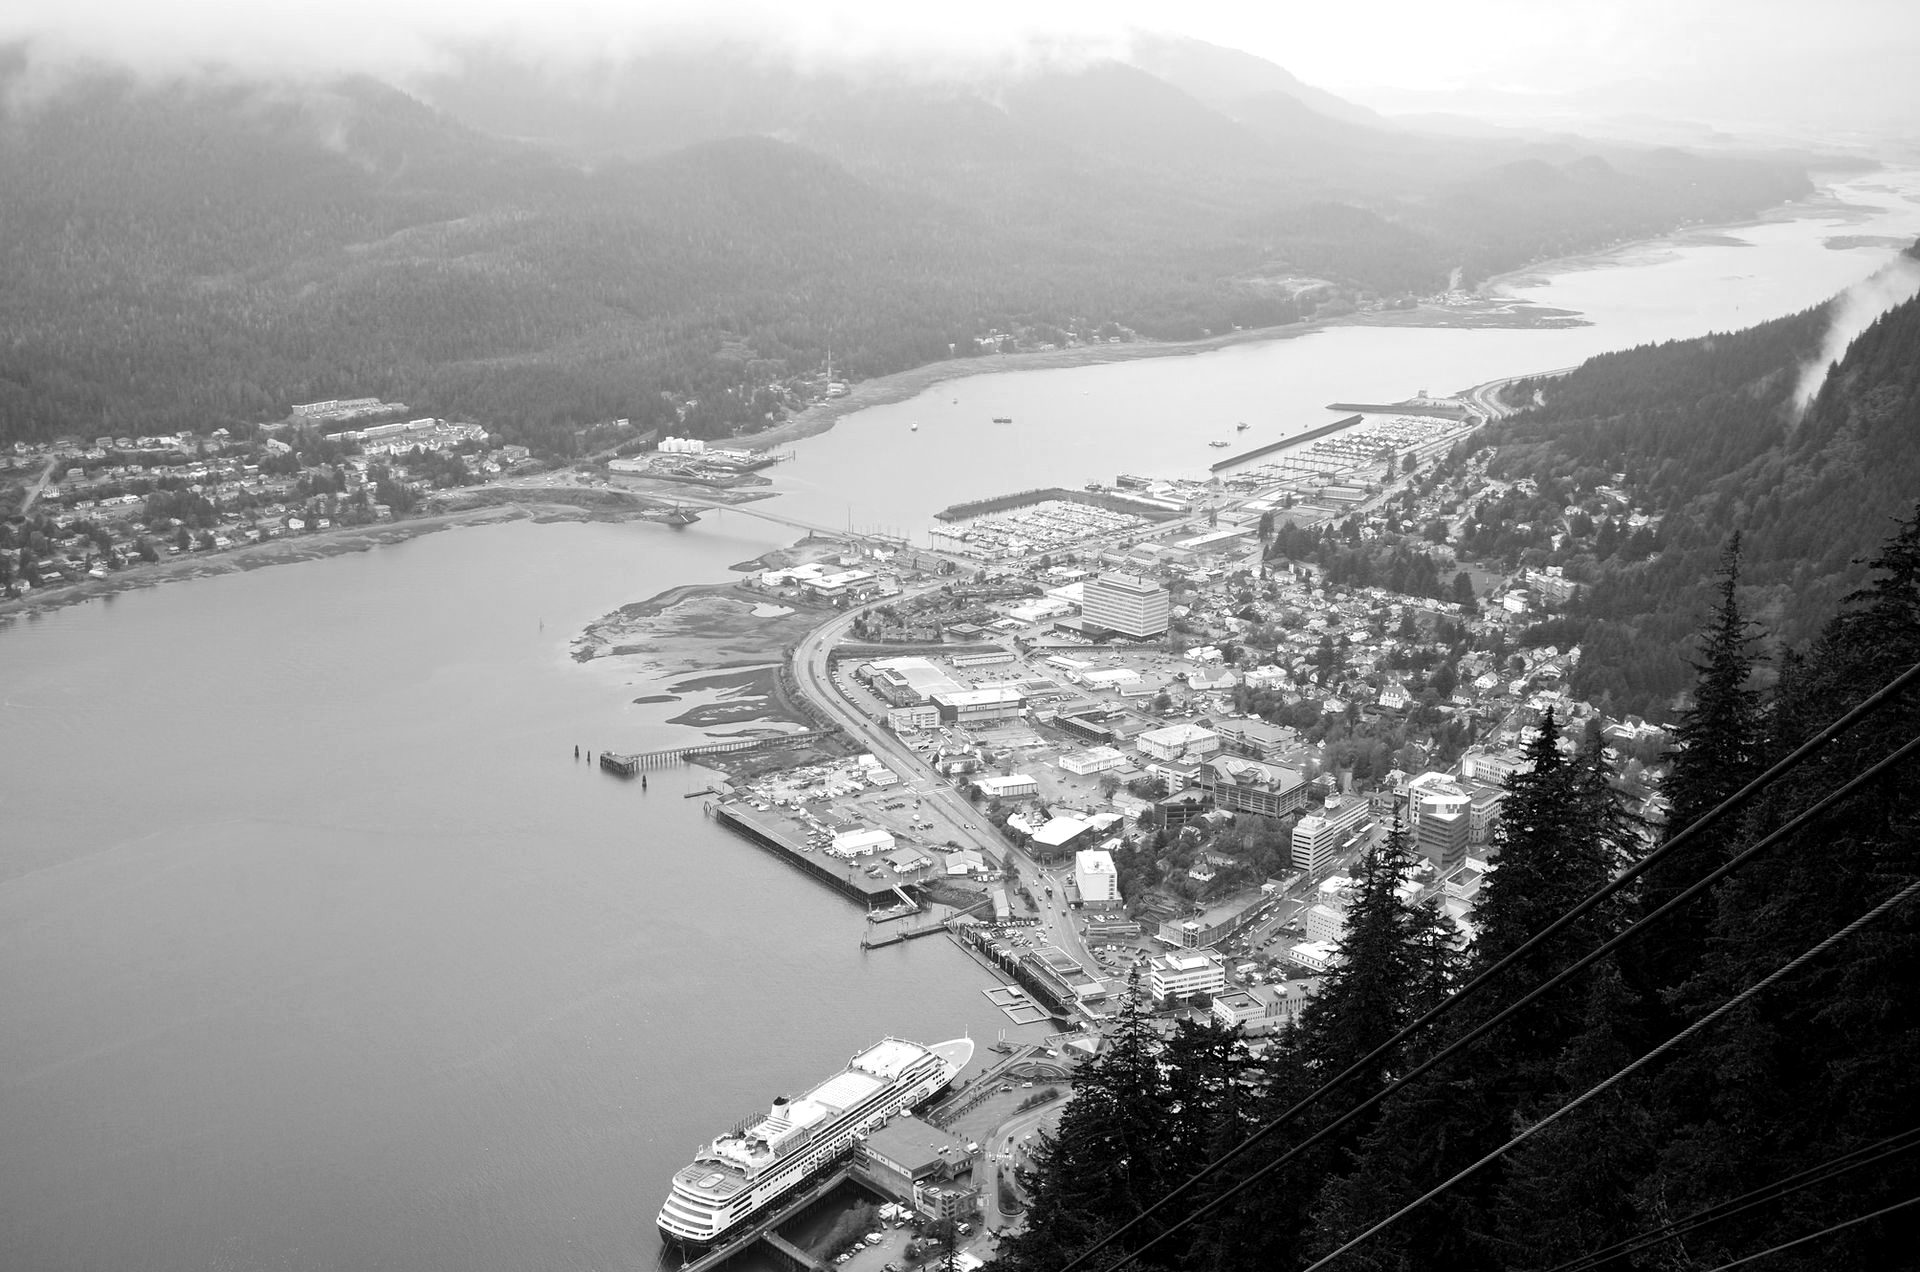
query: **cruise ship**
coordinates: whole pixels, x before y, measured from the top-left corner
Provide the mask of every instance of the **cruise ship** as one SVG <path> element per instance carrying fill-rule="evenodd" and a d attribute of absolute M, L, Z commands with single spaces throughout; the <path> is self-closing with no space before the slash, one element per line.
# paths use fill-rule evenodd
<path fill-rule="evenodd" d="M 889 1037 L 853 1056 L 846 1067 L 798 1098 L 778 1097 L 766 1113 L 757 1114 L 698 1150 L 692 1163 L 677 1172 L 658 1218 L 659 1231 L 669 1244 L 699 1251 L 711 1246 L 844 1155 L 856 1139 L 899 1112 L 916 1107 L 945 1088 L 971 1059 L 975 1044 L 966 1037 L 928 1046 Z"/>

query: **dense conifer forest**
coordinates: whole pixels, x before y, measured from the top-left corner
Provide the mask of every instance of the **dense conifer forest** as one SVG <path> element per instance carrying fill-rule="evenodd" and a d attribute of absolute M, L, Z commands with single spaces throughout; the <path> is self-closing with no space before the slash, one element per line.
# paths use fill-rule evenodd
<path fill-rule="evenodd" d="M 0 48 L 0 441 L 167 432 L 280 419 L 294 402 L 367 394 L 479 423 L 552 456 L 574 453 L 581 429 L 618 417 L 711 437 L 759 426 L 796 404 L 768 387 L 816 371 L 831 345 L 838 368 L 860 378 L 975 351 L 974 337 L 1017 328 L 1038 340 L 1121 332 L 1171 339 L 1291 322 L 1325 307 L 1434 291 L 1458 268 L 1470 275 L 1685 222 L 1742 215 L 1808 189 L 1796 165 L 1576 144 L 1469 143 L 1396 134 L 1268 106 L 1228 117 L 1143 71 L 1112 65 L 973 91 L 862 87 L 738 66 L 628 75 L 655 93 L 610 119 L 555 125 L 556 138 L 517 140 L 556 105 L 515 99 L 505 73 L 440 87 L 461 117 L 369 79 L 287 87 L 221 81 L 144 84 L 103 74 L 43 86 Z M 1331 286 L 1303 294 L 1298 277 Z"/>
<path fill-rule="evenodd" d="M 1603 354 L 1563 378 L 1515 386 L 1516 400 L 1541 403 L 1476 435 L 1470 449 L 1494 448 L 1490 477 L 1534 480 L 1541 493 L 1530 501 L 1506 502 L 1465 527 L 1463 550 L 1498 550 L 1504 528 L 1516 520 L 1555 524 L 1572 491 L 1611 483 L 1657 521 L 1635 534 L 1572 534 L 1560 550 L 1536 553 L 1587 585 L 1581 596 L 1531 635 L 1536 643 L 1581 644 L 1584 653 L 1572 685 L 1575 694 L 1615 711 L 1661 716 L 1691 682 L 1684 651 L 1703 614 L 1702 581 L 1712 577 L 1729 531 L 1742 535 L 1741 604 L 1767 630 L 1767 652 L 1807 642 L 1863 575 L 1864 561 L 1904 513 L 1920 480 L 1920 298 L 1891 308 L 1856 338 L 1803 412 L 1794 397 L 1802 370 L 1816 356 L 1828 329 L 1832 304 L 1742 331 Z"/>
<path fill-rule="evenodd" d="M 1650 853 L 1622 819 L 1606 779 L 1606 753 L 1560 747 L 1548 715 L 1510 787 L 1495 860 L 1471 916 L 1478 938 L 1464 949 L 1438 914 L 1395 893 L 1412 860 L 1399 829 L 1363 858 L 1340 964 L 1299 1020 L 1255 1061 L 1230 1034 L 1188 1025 L 1163 1038 L 1133 1009 L 1089 1070 L 1031 1173 L 1028 1221 L 996 1263 L 1008 1272 L 1056 1272 L 1118 1231 L 1084 1266 L 1168 1269 L 1423 1269 L 1716 1268 L 1920 1196 L 1920 844 L 1913 751 L 1920 722 L 1920 508 L 1875 552 L 1868 579 L 1762 692 L 1754 684 L 1757 626 L 1740 607 L 1741 544 L 1726 545 L 1669 786 L 1674 816 Z M 1779 1251 L 1764 1266 L 1781 1269 L 1914 1267 L 1914 1212 L 1907 1208 Z M 1684 828 L 1856 709 L 1855 721 L 1693 835 Z M 1266 1135 L 1158 1213 L 1121 1228 L 1261 1127 Z M 1401 1027 L 1448 1001 L 1451 1007 L 1427 1028 L 1397 1039 Z M 1625 871 L 1625 883 L 1595 905 L 1575 908 Z"/>

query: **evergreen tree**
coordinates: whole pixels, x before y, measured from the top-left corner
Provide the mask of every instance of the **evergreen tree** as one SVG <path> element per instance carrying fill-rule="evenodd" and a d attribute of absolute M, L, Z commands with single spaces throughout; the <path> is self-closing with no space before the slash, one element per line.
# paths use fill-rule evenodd
<path fill-rule="evenodd" d="M 1180 1181 L 1171 1168 L 1172 1114 L 1162 1064 L 1163 1045 L 1151 1026 L 1137 970 L 1129 978 L 1127 999 L 1108 1033 L 1101 1054 L 1077 1075 L 1075 1094 L 1062 1111 L 1057 1134 L 1043 1142 L 1022 1182 L 1031 1197 L 1025 1228 L 1002 1245 L 996 1267 L 1023 1272 L 1048 1272 L 1139 1212 Z M 1146 1267 L 1171 1266 L 1171 1250 L 1161 1245 L 1143 1261 Z M 1133 1234 L 1121 1251 L 1136 1251 L 1152 1232 Z"/>
<path fill-rule="evenodd" d="M 1711 1028 L 1660 1076 L 1661 1160 L 1636 1191 L 1643 1218 L 1681 1213 L 1728 1198 L 1920 1123 L 1920 1008 L 1911 989 L 1920 980 L 1920 906 L 1909 901 Z M 1711 932 L 1698 974 L 1675 995 L 1686 1017 L 1697 1017 L 1778 968 L 1794 954 L 1920 877 L 1920 779 L 1911 760 L 1735 872 L 1716 890 Z M 1785 749 L 1920 660 L 1920 508 L 1872 563 L 1875 578 L 1852 596 L 1803 659 L 1790 662 L 1773 715 Z M 1723 1224 L 1687 1247 L 1686 1256 L 1707 1263 L 1729 1259 L 1920 1193 L 1920 1162 L 1903 1155 Z M 1744 821 L 1744 841 L 1766 833 L 1920 732 L 1920 704 L 1911 692 L 1769 788 Z M 1895 1216 L 1770 1259 L 1779 1269 L 1913 1266 L 1913 1225 Z"/>
<path fill-rule="evenodd" d="M 1517 1119 L 1532 1116 L 1559 1090 L 1561 1053 L 1586 1023 L 1592 972 L 1563 985 L 1478 1042 L 1473 1049 L 1400 1091 L 1383 1106 L 1380 1120 L 1361 1145 L 1353 1174 L 1332 1184 L 1323 1197 L 1311 1251 L 1324 1254 L 1505 1141 Z M 1510 777 L 1493 867 L 1483 882 L 1473 916 L 1477 932 L 1469 971 L 1479 972 L 1506 957 L 1608 879 L 1617 850 L 1596 787 L 1597 760 L 1573 763 L 1560 753 L 1558 724 L 1549 710 L 1527 748 L 1528 768 Z M 1496 1259 L 1495 1200 L 1505 1176 L 1496 1163 L 1348 1255 L 1353 1267 L 1483 1268 Z M 1436 1048 L 1474 1028 L 1557 973 L 1606 934 L 1618 917 L 1596 909 L 1517 962 L 1451 1015 L 1428 1046 Z"/>
<path fill-rule="evenodd" d="M 1359 864 L 1337 962 L 1278 1055 L 1261 1111 L 1275 1117 L 1321 1083 L 1366 1058 L 1414 1018 L 1435 1006 L 1448 992 L 1461 961 L 1451 926 L 1431 905 L 1414 905 L 1401 890 L 1416 865 L 1404 827 L 1397 820 L 1383 840 L 1366 851 Z M 1312 1204 L 1323 1182 L 1348 1170 L 1351 1152 L 1372 1121 L 1364 1116 L 1254 1186 L 1232 1213 L 1215 1218 L 1203 1239 L 1201 1265 L 1222 1270 L 1259 1266 L 1284 1267 L 1295 1265 L 1304 1253 Z M 1344 1110 L 1376 1093 L 1405 1059 L 1396 1049 L 1373 1060 L 1324 1103 L 1250 1157 L 1233 1177 L 1239 1179 L 1308 1137 Z"/>
<path fill-rule="evenodd" d="M 1670 775 L 1663 788 L 1669 802 L 1666 836 L 1668 840 L 1721 803 L 1760 772 L 1763 715 L 1759 695 L 1751 686 L 1753 627 L 1741 614 L 1737 597 L 1741 544 L 1736 532 L 1723 555 L 1717 604 L 1703 633 L 1693 702 L 1676 723 Z M 1687 980 L 1699 966 L 1712 909 L 1711 899 L 1702 895 L 1636 942 L 1632 970 L 1643 989 L 1667 991 Z M 1690 840 L 1679 851 L 1652 867 L 1640 881 L 1645 910 L 1658 908 L 1724 860 L 1737 827 L 1729 820 Z"/>

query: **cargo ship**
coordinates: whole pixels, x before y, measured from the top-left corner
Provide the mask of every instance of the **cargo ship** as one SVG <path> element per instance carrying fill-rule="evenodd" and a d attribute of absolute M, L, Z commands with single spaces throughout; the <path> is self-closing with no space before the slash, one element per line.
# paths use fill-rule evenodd
<path fill-rule="evenodd" d="M 889 1037 L 853 1056 L 845 1068 L 797 1098 L 777 1097 L 766 1112 L 754 1115 L 696 1151 L 693 1162 L 676 1173 L 656 1223 L 664 1241 L 692 1252 L 709 1249 L 843 1157 L 859 1138 L 894 1115 L 918 1106 L 944 1089 L 972 1058 L 974 1043 L 965 1037 L 928 1046 Z"/>

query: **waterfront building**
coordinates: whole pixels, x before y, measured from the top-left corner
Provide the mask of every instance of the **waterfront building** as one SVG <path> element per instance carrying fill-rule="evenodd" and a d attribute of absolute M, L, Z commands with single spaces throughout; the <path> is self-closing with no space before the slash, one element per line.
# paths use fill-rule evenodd
<path fill-rule="evenodd" d="M 827 850 L 832 855 L 849 858 L 877 853 L 891 852 L 895 847 L 894 835 L 884 829 L 871 828 L 846 831 L 834 835 Z"/>
<path fill-rule="evenodd" d="M 854 1160 L 856 1172 L 882 1192 L 928 1218 L 966 1220 L 978 1209 L 978 1189 L 971 1184 L 971 1158 L 962 1139 L 918 1118 L 903 1114 L 872 1130 L 861 1143 Z"/>
<path fill-rule="evenodd" d="M 1320 813 L 1304 816 L 1295 825 L 1291 838 L 1292 862 L 1295 868 L 1316 876 L 1331 864 L 1339 850 L 1356 834 L 1371 815 L 1370 802 L 1360 799 L 1342 799 L 1336 796 L 1328 801 Z"/>
<path fill-rule="evenodd" d="M 1111 852 L 1095 849 L 1076 852 L 1075 883 L 1082 904 L 1104 905 L 1118 902 L 1120 898 L 1116 869 Z"/>
<path fill-rule="evenodd" d="M 1194 762 L 1218 753 L 1222 744 L 1219 734 L 1191 723 L 1181 723 L 1141 733 L 1134 741 L 1143 756 L 1173 762 Z"/>
<path fill-rule="evenodd" d="M 1225 965 L 1213 955 L 1202 953 L 1174 953 L 1158 956 L 1150 960 L 1148 966 L 1148 983 L 1151 994 L 1159 1001 L 1183 1000 L 1199 993 L 1213 994 L 1226 987 Z"/>
<path fill-rule="evenodd" d="M 1171 602 L 1167 589 L 1159 583 L 1136 574 L 1112 571 L 1102 573 L 1084 585 L 1082 615 L 1085 626 L 1136 640 L 1148 640 L 1165 634 L 1170 620 Z"/>

